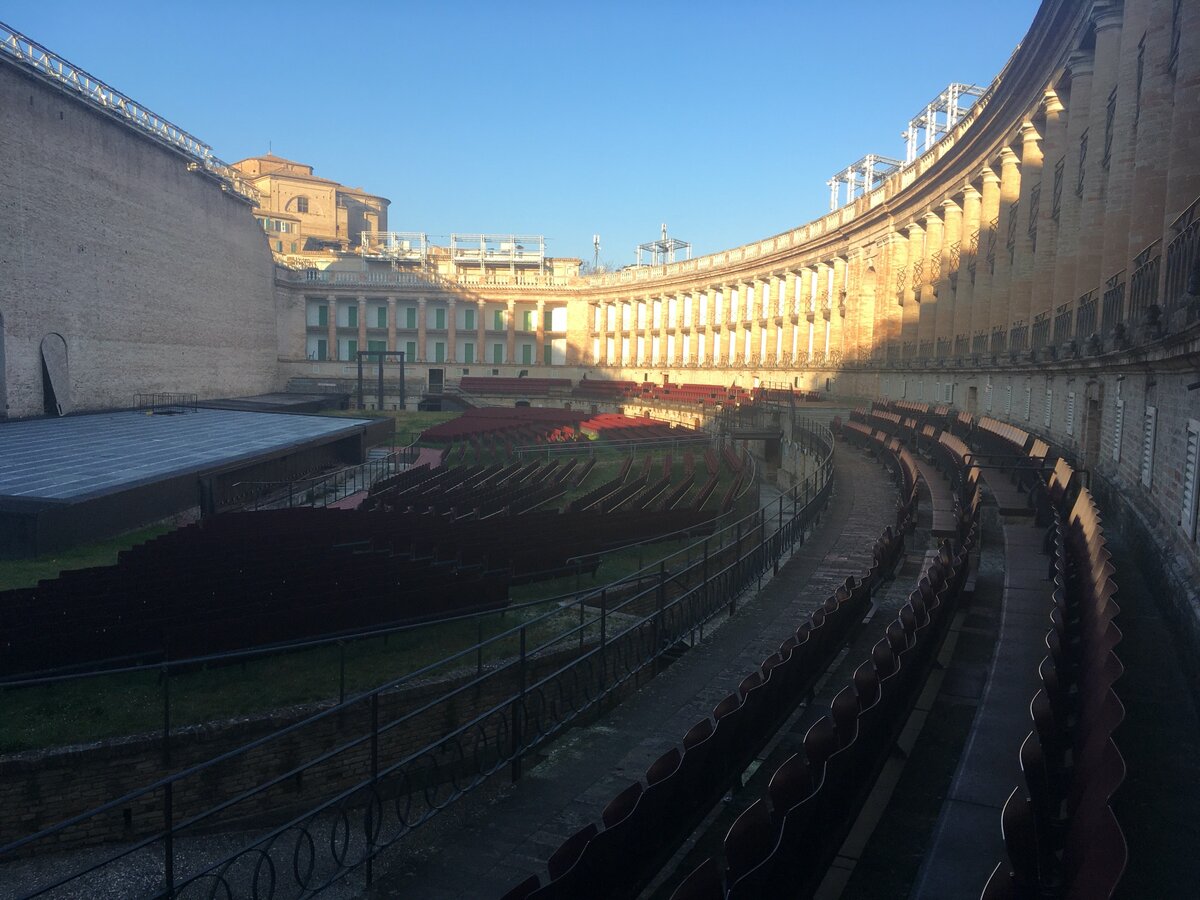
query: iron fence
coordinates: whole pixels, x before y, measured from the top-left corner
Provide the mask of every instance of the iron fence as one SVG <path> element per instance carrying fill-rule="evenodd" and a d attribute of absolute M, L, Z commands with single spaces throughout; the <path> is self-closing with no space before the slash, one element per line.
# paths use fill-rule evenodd
<path fill-rule="evenodd" d="M 738 597 L 799 543 L 827 501 L 832 484 L 833 438 L 826 426 L 804 421 L 792 435 L 815 460 L 814 473 L 791 491 L 713 535 L 642 570 L 621 583 L 583 592 L 572 602 L 572 626 L 559 630 L 531 620 L 422 668 L 352 696 L 282 728 L 191 765 L 172 766 L 173 739 L 169 720 L 164 723 L 161 760 L 169 775 L 48 828 L 0 846 L 0 863 L 82 841 L 120 838 L 125 842 L 61 861 L 39 882 L 15 886 L 18 896 L 31 897 L 61 892 L 104 893 L 105 886 L 141 878 L 157 897 L 307 897 L 356 871 L 370 884 L 375 858 L 506 767 L 518 779 L 526 755 L 636 682 L 675 644 L 702 639 L 704 625 L 720 613 L 735 610 Z M 467 671 L 435 692 L 412 693 L 429 675 L 457 668 Z M 503 641 L 513 650 L 488 668 L 477 663 L 482 644 Z M 239 831 L 206 841 L 205 834 L 238 826 Z"/>

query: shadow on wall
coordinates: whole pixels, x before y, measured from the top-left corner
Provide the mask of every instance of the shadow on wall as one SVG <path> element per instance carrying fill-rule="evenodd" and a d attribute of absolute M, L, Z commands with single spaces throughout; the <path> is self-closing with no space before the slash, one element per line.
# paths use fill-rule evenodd
<path fill-rule="evenodd" d="M 59 333 L 50 333 L 43 337 L 40 346 L 42 366 L 43 404 L 45 414 L 51 416 L 62 416 L 72 411 L 67 346 L 65 339 Z"/>

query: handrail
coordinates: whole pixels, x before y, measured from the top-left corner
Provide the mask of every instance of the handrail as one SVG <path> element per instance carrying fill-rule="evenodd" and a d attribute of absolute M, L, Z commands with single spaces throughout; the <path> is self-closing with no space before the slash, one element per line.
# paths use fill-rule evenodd
<path fill-rule="evenodd" d="M 652 665 L 675 643 L 736 603 L 738 597 L 796 544 L 830 494 L 834 443 L 827 427 L 811 423 L 804 428 L 804 440 L 822 452 L 813 475 L 768 506 L 779 508 L 776 517 L 765 507 L 738 523 L 737 538 L 713 552 L 710 538 L 702 554 L 668 570 L 664 559 L 650 585 L 608 605 L 608 586 L 578 595 L 579 623 L 531 644 L 529 622 L 508 630 L 519 638 L 519 648 L 497 667 L 451 685 L 450 691 L 384 720 L 381 705 L 402 684 L 446 667 L 445 659 L 353 696 L 268 734 L 162 778 L 58 824 L 0 846 L 0 860 L 30 851 L 43 841 L 71 840 L 71 829 L 95 820 L 95 837 L 104 835 L 108 820 L 95 818 L 120 808 L 137 810 L 139 825 L 152 831 L 132 843 L 93 856 L 76 871 L 56 870 L 53 884 L 20 887 L 30 897 L 112 869 L 134 852 L 162 851 L 162 895 L 190 897 L 194 891 L 242 895 L 248 886 L 229 879 L 254 878 L 263 865 L 290 876 L 288 891 L 306 897 L 363 865 L 369 882 L 373 857 L 509 764 L 519 777 L 522 757 Z M 339 764 L 346 768 L 341 779 L 328 782 L 333 793 L 262 833 L 237 840 L 231 852 L 214 846 L 214 853 L 177 877 L 174 868 L 174 842 L 195 827 L 214 828 L 220 815 L 278 796 L 270 793 L 314 768 Z M 252 788 L 239 787 L 202 809 L 175 810 L 172 797 L 196 799 L 186 791 L 213 768 L 302 737 L 304 730 L 335 720 L 340 723 L 338 742 L 305 761 L 262 776 Z M 442 723 L 455 700 L 465 702 L 496 682 L 507 686 L 503 694 L 430 742 L 383 766 L 379 761 L 380 742 L 417 727 L 430 715 Z M 346 758 L 356 753 L 371 760 L 366 770 Z M 318 864 L 306 868 L 292 865 L 307 854 Z M 448 660 L 464 659 L 475 647 L 454 653 Z M 345 845 L 326 831 L 344 829 Z M 164 732 L 164 753 L 169 760 L 169 729 Z M 147 821 L 144 810 L 162 809 Z M 609 631 L 615 613 L 619 627 Z"/>

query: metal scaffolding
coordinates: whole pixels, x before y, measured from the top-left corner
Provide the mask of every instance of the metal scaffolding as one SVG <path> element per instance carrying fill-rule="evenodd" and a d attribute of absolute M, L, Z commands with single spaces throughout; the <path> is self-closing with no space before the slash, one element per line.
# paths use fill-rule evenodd
<path fill-rule="evenodd" d="M 831 187 L 830 209 L 835 211 L 841 203 L 840 190 L 842 184 L 846 184 L 846 194 L 845 203 L 851 203 L 857 196 L 868 193 L 888 176 L 903 166 L 901 161 L 876 154 L 868 154 L 831 178 L 827 183 Z"/>
<path fill-rule="evenodd" d="M 923 135 L 923 148 L 920 152 L 928 151 L 937 141 L 955 126 L 973 100 L 982 96 L 986 90 L 978 85 L 951 83 L 926 105 L 922 112 L 910 120 L 907 128 L 900 136 L 906 140 L 906 163 L 912 163 L 918 156 L 918 134 Z M 971 102 L 963 103 L 964 98 L 971 98 Z"/>
<path fill-rule="evenodd" d="M 397 262 L 410 262 L 425 263 L 429 246 L 426 233 L 412 232 L 381 232 L 371 231 L 362 233 L 361 254 L 365 257 L 381 258 Z"/>
<path fill-rule="evenodd" d="M 546 256 L 545 249 L 545 237 L 541 235 L 477 234 L 451 233 L 450 238 L 452 260 L 456 263 L 478 263 L 481 267 L 491 264 L 507 264 L 513 267 L 535 265 L 543 269 Z"/>
<path fill-rule="evenodd" d="M 676 251 L 681 250 L 685 251 L 685 259 L 691 260 L 691 243 L 668 237 L 667 227 L 666 223 L 661 223 L 661 239 L 637 245 L 636 252 L 636 265 L 660 265 L 674 262 Z M 647 253 L 649 257 L 649 263 L 642 263 L 642 256 L 643 252 Z"/>

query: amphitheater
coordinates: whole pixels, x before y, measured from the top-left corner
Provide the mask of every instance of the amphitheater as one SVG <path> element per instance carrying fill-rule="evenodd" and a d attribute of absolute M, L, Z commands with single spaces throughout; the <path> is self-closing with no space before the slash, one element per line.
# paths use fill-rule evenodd
<path fill-rule="evenodd" d="M 834 180 L 831 212 L 793 230 L 705 256 L 588 274 L 579 260 L 548 257 L 541 236 L 455 234 L 447 247 L 387 226 L 388 200 L 317 176 L 313 166 L 269 155 L 227 164 L 205 143 L 24 35 L 0 28 L 0 564 L 158 527 L 107 563 L 0 591 L 0 897 L 738 898 L 779 897 L 1195 897 L 1200 879 L 1200 723 L 1200 4 L 1191 0 L 1044 0 L 1020 45 L 991 84 L 940 127 L 933 111 L 910 131 L 910 159 Z M 408 436 L 395 429 L 416 406 L 443 420 Z"/>

